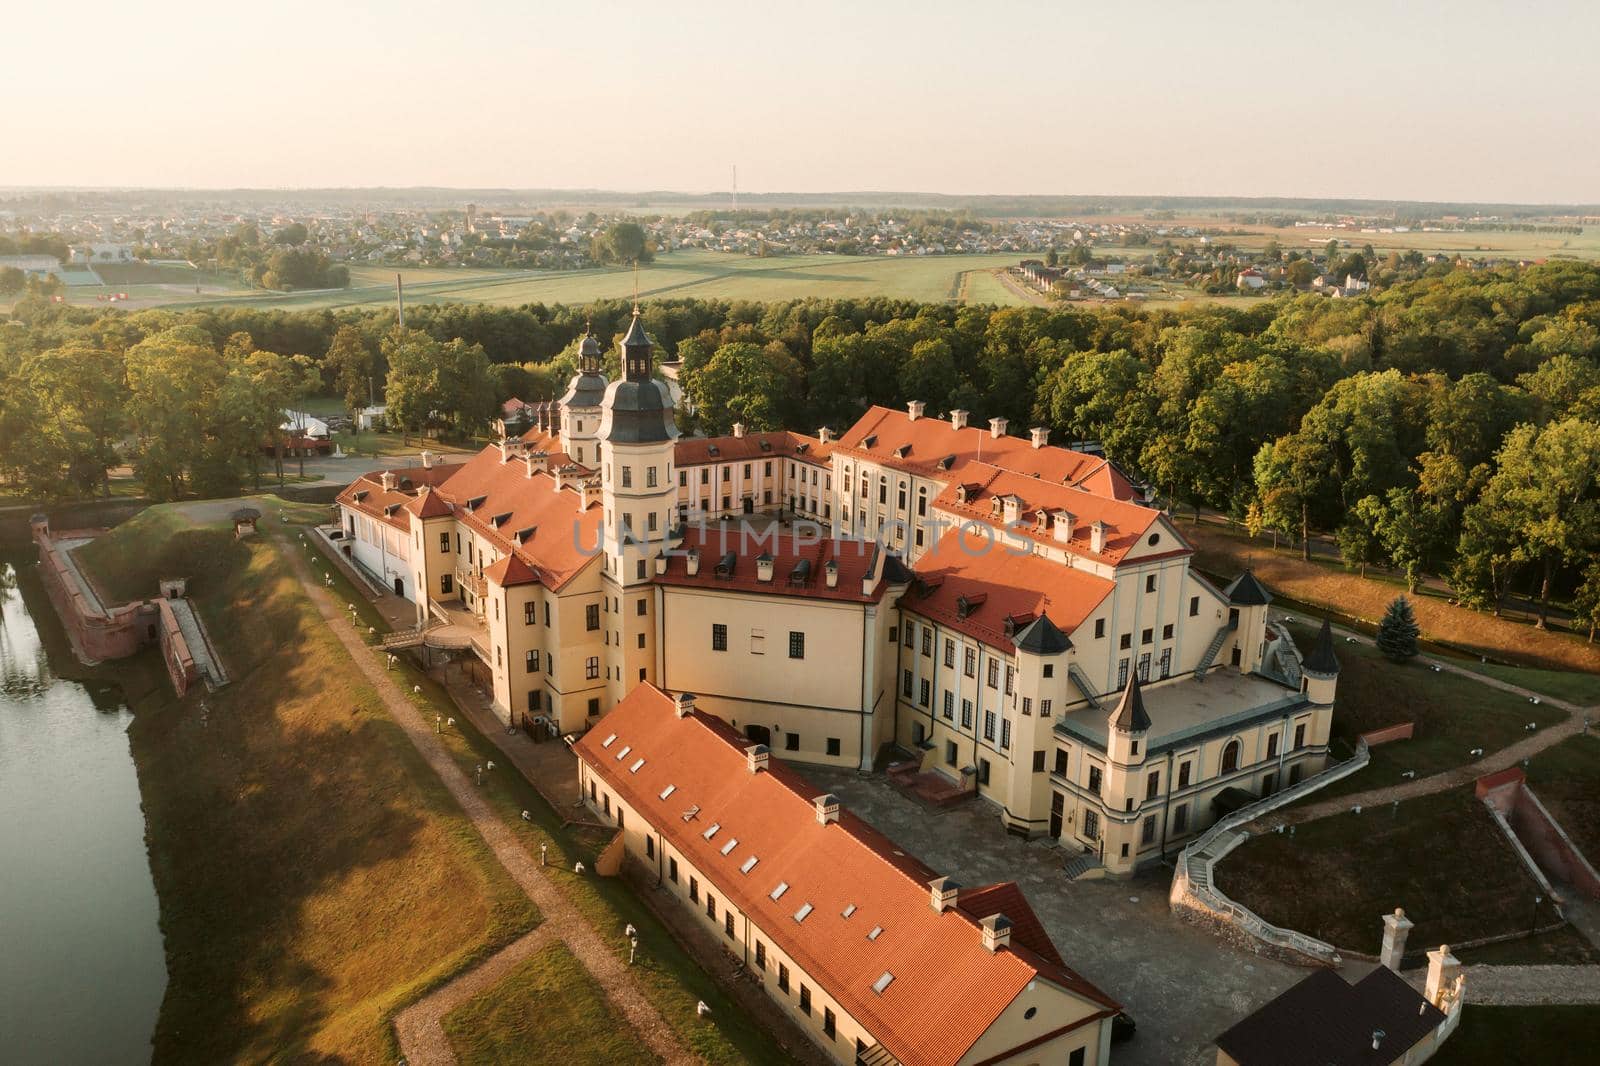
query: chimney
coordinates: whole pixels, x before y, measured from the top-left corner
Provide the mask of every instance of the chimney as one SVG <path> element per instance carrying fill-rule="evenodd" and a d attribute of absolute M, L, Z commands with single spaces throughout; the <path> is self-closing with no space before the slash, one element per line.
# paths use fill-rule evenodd
<path fill-rule="evenodd" d="M 686 573 L 690 578 L 698 575 L 700 568 L 700 553 L 698 548 L 690 548 L 686 557 Z"/>
<path fill-rule="evenodd" d="M 658 551 L 654 560 L 654 569 L 657 576 L 666 575 L 668 566 L 668 559 L 665 551 Z"/>
<path fill-rule="evenodd" d="M 1373 1051 L 1378 1051 L 1383 1040 L 1387 1035 L 1385 1031 L 1381 1029 L 1375 1029 L 1372 1033 L 1371 1047 Z"/>
<path fill-rule="evenodd" d="M 735 422 L 732 427 L 732 434 L 736 439 L 743 438 L 745 434 L 745 425 L 741 422 Z"/>
<path fill-rule="evenodd" d="M 397 483 L 397 475 L 392 471 L 384 471 L 381 475 L 381 485 L 383 490 L 387 492 L 391 492 L 395 490 Z"/>
<path fill-rule="evenodd" d="M 695 707 L 695 698 L 692 693 L 682 692 L 675 697 L 674 704 L 676 717 L 681 718 L 688 717 Z"/>
<path fill-rule="evenodd" d="M 828 444 L 832 442 L 833 436 L 833 431 L 828 427 L 824 426 L 817 429 L 816 434 L 820 442 L 824 444 Z"/>
<path fill-rule="evenodd" d="M 837 588 L 838 582 L 838 565 L 836 560 L 829 560 L 825 565 L 824 570 L 826 587 L 831 589 Z"/>
<path fill-rule="evenodd" d="M 772 582 L 774 562 L 773 558 L 769 553 L 763 552 L 756 560 L 757 580 L 763 583 L 768 583 Z"/>
<path fill-rule="evenodd" d="M 1061 509 L 1053 512 L 1055 539 L 1060 542 L 1070 541 L 1075 517 L 1068 511 Z"/>
<path fill-rule="evenodd" d="M 580 510 L 587 510 L 591 503 L 602 501 L 603 496 L 600 484 L 593 480 L 587 480 L 579 484 L 580 504 Z"/>
<path fill-rule="evenodd" d="M 1011 938 L 1012 922 L 1003 914 L 995 914 L 982 919 L 980 924 L 983 947 L 991 953 L 1008 946 Z"/>
<path fill-rule="evenodd" d="M 824 825 L 837 822 L 839 817 L 840 804 L 836 796 L 830 793 L 824 793 L 814 798 L 813 802 L 817 823 Z"/>
<path fill-rule="evenodd" d="M 941 913 L 954 906 L 960 886 L 957 882 L 948 877 L 941 876 L 935 878 L 928 883 L 931 893 L 930 903 L 933 909 Z"/>
<path fill-rule="evenodd" d="M 1383 916 L 1384 929 L 1380 959 L 1381 964 L 1397 974 L 1401 971 L 1401 964 L 1406 938 L 1414 923 L 1407 919 L 1402 908 L 1398 908 L 1391 914 Z"/>
<path fill-rule="evenodd" d="M 509 459 L 512 452 L 511 442 L 506 438 L 502 437 L 497 443 L 499 449 L 501 462 L 504 463 Z"/>
<path fill-rule="evenodd" d="M 1050 431 L 1047 427 L 1035 427 L 1030 430 L 1032 447 L 1035 449 L 1041 449 L 1047 445 Z"/>
<path fill-rule="evenodd" d="M 914 400 L 907 403 L 908 416 L 910 421 L 915 422 L 923 416 L 926 404 L 922 401 Z"/>
<path fill-rule="evenodd" d="M 430 469 L 435 465 L 436 459 L 435 454 L 427 450 L 421 451 L 421 464 L 424 469 Z"/>
<path fill-rule="evenodd" d="M 1008 424 L 1008 419 L 1001 417 L 990 419 L 989 424 L 991 438 L 997 439 L 1006 435 Z"/>
<path fill-rule="evenodd" d="M 968 421 L 968 411 L 960 409 L 956 409 L 949 412 L 949 418 L 953 429 L 959 430 L 966 428 Z"/>
<path fill-rule="evenodd" d="M 543 451 L 531 451 L 524 454 L 524 459 L 527 477 L 532 478 L 536 473 L 546 472 L 548 465 L 548 454 Z"/>
<path fill-rule="evenodd" d="M 757 744 L 746 748 L 747 767 L 752 774 L 769 769 L 770 751 L 767 745 Z"/>
<path fill-rule="evenodd" d="M 1429 950 L 1426 955 L 1428 961 L 1424 995 L 1429 1002 L 1443 1011 L 1445 994 L 1453 989 L 1462 965 L 1451 953 L 1448 945 L 1442 945 L 1436 950 Z"/>
<path fill-rule="evenodd" d="M 565 475 L 563 469 L 558 468 L 552 472 L 554 490 L 558 492 L 563 488 L 565 481 Z"/>
<path fill-rule="evenodd" d="M 1090 551 L 1097 554 L 1104 551 L 1107 526 L 1103 521 L 1097 520 L 1090 525 Z"/>

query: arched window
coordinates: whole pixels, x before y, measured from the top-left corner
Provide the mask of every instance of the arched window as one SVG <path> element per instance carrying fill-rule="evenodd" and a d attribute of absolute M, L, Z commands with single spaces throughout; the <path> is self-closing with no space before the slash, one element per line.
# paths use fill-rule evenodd
<path fill-rule="evenodd" d="M 1229 740 L 1223 751 L 1221 767 L 1221 774 L 1227 774 L 1233 772 L 1238 769 L 1241 746 L 1239 739 Z"/>

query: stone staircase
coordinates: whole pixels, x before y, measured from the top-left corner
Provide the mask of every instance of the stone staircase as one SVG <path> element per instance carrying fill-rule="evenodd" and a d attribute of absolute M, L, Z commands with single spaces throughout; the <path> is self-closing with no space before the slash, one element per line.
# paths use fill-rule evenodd
<path fill-rule="evenodd" d="M 415 626 L 384 635 L 381 642 L 381 648 L 391 651 L 421 646 L 428 631 L 441 627 L 443 623 L 431 618 L 425 626 Z"/>
<path fill-rule="evenodd" d="M 1064 865 L 1063 872 L 1067 880 L 1073 881 L 1083 877 L 1101 866 L 1099 859 L 1094 853 L 1084 852 L 1066 861 Z"/>
<path fill-rule="evenodd" d="M 1217 655 L 1230 634 L 1236 630 L 1238 624 L 1236 619 L 1230 619 L 1228 623 L 1215 635 L 1196 664 L 1194 675 L 1197 682 L 1203 682 L 1206 672 L 1214 662 Z"/>

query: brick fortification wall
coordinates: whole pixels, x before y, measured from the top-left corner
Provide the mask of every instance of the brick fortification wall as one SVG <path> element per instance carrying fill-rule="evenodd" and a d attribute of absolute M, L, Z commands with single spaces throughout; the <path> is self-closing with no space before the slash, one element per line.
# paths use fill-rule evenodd
<path fill-rule="evenodd" d="M 71 565 L 64 559 L 65 548 L 59 546 L 45 521 L 37 518 L 33 524 L 33 536 L 38 549 L 43 583 L 78 653 L 89 662 L 125 658 L 158 637 L 156 608 L 146 603 L 134 603 L 107 609 L 82 588 Z"/>
<path fill-rule="evenodd" d="M 1406 722 L 1371 731 L 1361 735 L 1359 739 L 1366 741 L 1369 747 L 1404 739 L 1412 739 L 1414 731 L 1414 723 Z"/>
<path fill-rule="evenodd" d="M 1477 797 L 1505 817 L 1517 838 L 1543 871 L 1557 880 L 1565 882 L 1591 898 L 1600 899 L 1600 875 L 1527 785 L 1522 769 L 1512 768 L 1478 779 L 1475 788 Z"/>
<path fill-rule="evenodd" d="M 164 661 L 176 694 L 181 699 L 195 681 L 199 679 L 199 670 L 168 599 L 164 597 L 156 601 L 160 619 L 159 639 Z"/>

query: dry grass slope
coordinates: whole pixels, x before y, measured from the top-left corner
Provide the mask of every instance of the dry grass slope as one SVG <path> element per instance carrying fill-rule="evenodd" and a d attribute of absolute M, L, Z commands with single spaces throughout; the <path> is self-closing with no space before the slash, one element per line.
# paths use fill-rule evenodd
<path fill-rule="evenodd" d="M 183 528 L 166 509 L 153 509 L 114 532 L 91 557 L 107 584 L 146 588 L 180 561 L 234 681 L 226 689 L 177 702 L 161 687 L 136 702 L 131 738 L 140 777 L 168 956 L 169 985 L 154 1039 L 154 1057 L 163 1062 L 306 1060 L 377 1063 L 395 1058 L 389 1018 L 400 1005 L 536 924 L 536 911 L 493 858 L 454 802 L 357 676 L 269 540 L 236 542 L 226 528 Z"/>

